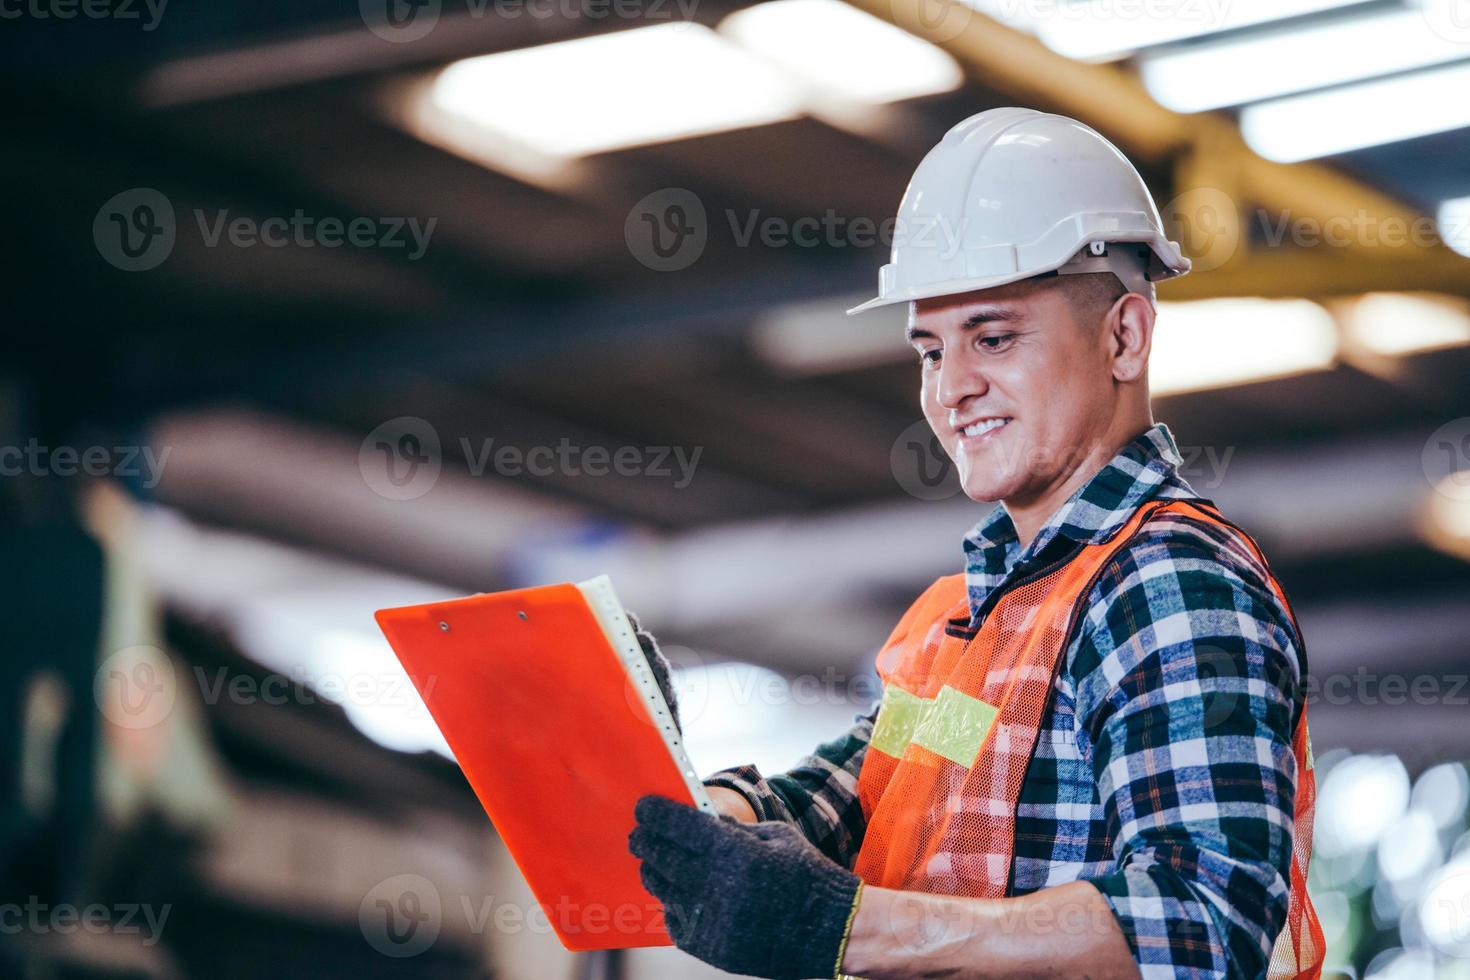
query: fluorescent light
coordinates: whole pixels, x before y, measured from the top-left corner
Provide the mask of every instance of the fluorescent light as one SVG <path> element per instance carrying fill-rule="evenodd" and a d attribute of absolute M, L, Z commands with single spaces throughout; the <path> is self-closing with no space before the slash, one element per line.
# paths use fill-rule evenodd
<path fill-rule="evenodd" d="M 1432 32 L 1419 12 L 1399 10 L 1276 31 L 1262 36 L 1211 41 L 1178 50 L 1144 56 L 1140 68 L 1143 81 L 1155 99 L 1168 108 L 1181 112 L 1196 112 L 1254 102 L 1318 88 L 1425 67 L 1464 58 L 1468 54 L 1464 45 Z M 1241 65 L 1253 66 L 1249 72 L 1240 70 Z"/>
<path fill-rule="evenodd" d="M 1170 394 L 1287 376 L 1328 367 L 1335 361 L 1338 344 L 1336 325 L 1326 309 L 1308 300 L 1218 299 L 1193 302 L 1160 304 L 1151 357 L 1150 386 L 1153 394 Z"/>
<path fill-rule="evenodd" d="M 781 305 L 770 310 L 758 318 L 751 328 L 750 341 L 753 350 L 769 365 L 786 376 L 809 376 L 843 372 L 896 363 L 911 359 L 917 366 L 917 357 L 903 336 L 907 322 L 907 303 L 880 308 L 863 317 L 846 317 L 844 301 L 830 299 Z M 859 303 L 867 298 L 865 294 L 856 298 Z"/>
<path fill-rule="evenodd" d="M 1470 100 L 1462 97 L 1470 87 L 1470 63 L 1370 81 L 1248 106 L 1240 114 L 1240 128 L 1246 141 L 1259 155 L 1278 162 L 1295 162 L 1470 126 Z"/>
<path fill-rule="evenodd" d="M 1367 0 L 1274 0 L 1267 2 L 1239 3 L 1228 0 L 1181 0 L 1171 5 L 1120 3 L 1116 0 L 1093 0 L 1076 3 L 1058 0 L 1040 9 L 1028 9 L 1021 23 L 1032 24 L 1038 37 L 1054 51 L 1076 59 L 1093 60 L 1120 56 L 1135 50 L 1292 17 L 1355 5 Z M 987 6 L 1014 7 L 1018 0 L 993 0 L 975 4 L 984 11 Z M 1033 1 L 1019 5 L 1031 8 L 1039 6 Z M 1263 66 L 1251 65 L 1248 70 L 1258 70 Z M 1173 9 L 1152 9 L 1158 6 Z"/>
<path fill-rule="evenodd" d="M 1415 782 L 1411 794 L 1411 808 L 1423 811 L 1431 817 L 1437 829 L 1453 829 L 1461 825 L 1470 802 L 1470 777 L 1464 765 L 1458 762 L 1437 764 L 1424 771 Z"/>
<path fill-rule="evenodd" d="M 1420 929 L 1430 945 L 1446 957 L 1463 958 L 1470 957 L 1470 934 L 1467 930 L 1467 912 L 1470 908 L 1470 853 L 1463 853 L 1436 873 L 1419 904 Z"/>
<path fill-rule="evenodd" d="M 1470 470 L 1461 469 L 1447 474 L 1434 483 L 1434 490 L 1429 499 L 1427 518 L 1424 526 L 1429 543 L 1443 552 L 1470 560 Z"/>
<path fill-rule="evenodd" d="M 444 68 L 427 91 L 428 103 L 444 116 L 554 158 L 574 157 L 603 151 L 768 123 L 798 116 L 802 110 L 802 91 L 784 73 L 701 25 L 681 22 L 616 32 L 462 60 Z"/>
<path fill-rule="evenodd" d="M 817 88 L 846 99 L 878 104 L 958 89 L 964 77 L 959 65 L 942 49 L 839 0 L 775 0 L 743 9 L 727 17 L 719 26 L 720 33 L 776 64 L 786 72 Z"/>
<path fill-rule="evenodd" d="M 1385 832 L 1403 816 L 1409 802 L 1410 786 L 1407 770 L 1397 757 L 1389 755 L 1356 755 L 1343 760 L 1330 771 L 1319 791 L 1319 816 L 1314 843 L 1326 857 L 1374 847 Z"/>
<path fill-rule="evenodd" d="M 355 727 L 379 744 L 400 752 L 434 751 L 452 760 L 453 754 L 413 684 L 382 636 L 364 631 L 328 629 L 315 636 L 312 646 L 312 665 L 302 678 L 324 699 L 338 704 Z"/>
<path fill-rule="evenodd" d="M 1437 833 L 1437 828 L 1431 815 L 1423 811 L 1411 809 L 1383 833 L 1377 856 L 1380 877 L 1391 882 L 1407 882 L 1416 879 L 1439 866 L 1444 858 L 1443 849 Z"/>
<path fill-rule="evenodd" d="M 1362 296 L 1345 307 L 1340 317 L 1347 339 L 1354 345 L 1380 355 L 1398 356 L 1470 343 L 1470 314 L 1464 301 L 1447 297 L 1397 293 L 1375 293 Z"/>
<path fill-rule="evenodd" d="M 1437 224 L 1440 236 L 1447 246 L 1459 254 L 1470 257 L 1470 196 L 1443 201 L 1437 210 Z"/>

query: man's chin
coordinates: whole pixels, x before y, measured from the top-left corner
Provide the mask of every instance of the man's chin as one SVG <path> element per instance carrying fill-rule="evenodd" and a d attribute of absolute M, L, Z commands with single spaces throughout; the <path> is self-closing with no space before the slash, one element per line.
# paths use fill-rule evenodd
<path fill-rule="evenodd" d="M 967 497 L 978 503 L 999 503 L 1012 494 L 1014 489 L 1009 482 L 998 482 L 991 479 L 972 479 L 961 481 L 962 488 Z"/>

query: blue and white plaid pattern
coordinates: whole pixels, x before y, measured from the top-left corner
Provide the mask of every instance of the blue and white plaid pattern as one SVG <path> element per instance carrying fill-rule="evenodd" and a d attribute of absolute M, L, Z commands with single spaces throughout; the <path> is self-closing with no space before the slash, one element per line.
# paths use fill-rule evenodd
<path fill-rule="evenodd" d="M 1292 747 L 1304 658 L 1291 619 L 1274 596 L 1263 569 L 1232 535 L 1193 517 L 1155 518 L 1109 563 L 1090 594 L 1059 674 L 1017 808 L 1012 893 L 1019 895 L 1077 880 L 1090 881 L 1107 900 L 1146 980 L 1205 977 L 1264 977 L 1273 941 L 1285 924 L 1297 772 Z M 1002 507 L 965 536 L 966 579 L 973 614 L 995 589 L 1080 544 L 1105 542 L 1145 501 L 1198 498 L 1177 472 L 1180 460 L 1169 430 L 1158 424 L 1139 437 L 1063 506 L 1024 552 Z M 875 711 L 784 774 L 765 778 L 752 766 L 727 770 L 706 781 L 742 792 L 760 818 L 793 822 L 828 856 L 852 868 L 865 825 L 856 784 L 872 728 Z"/>

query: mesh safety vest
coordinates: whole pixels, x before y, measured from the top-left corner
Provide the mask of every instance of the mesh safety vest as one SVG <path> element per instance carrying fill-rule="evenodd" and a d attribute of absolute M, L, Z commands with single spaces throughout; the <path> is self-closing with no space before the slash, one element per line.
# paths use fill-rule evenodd
<path fill-rule="evenodd" d="M 946 633 L 947 621 L 970 616 L 963 574 L 939 578 L 905 613 L 876 659 L 885 692 L 859 778 L 859 795 L 867 826 L 854 870 L 867 885 L 975 898 L 1000 898 L 1007 894 L 1013 855 L 1016 808 L 1059 664 L 1094 582 L 1107 563 L 1156 514 L 1185 515 L 1223 527 L 1255 556 L 1281 605 L 1292 615 L 1286 598 L 1253 540 L 1204 504 L 1186 501 L 1154 502 L 1143 506 L 1109 542 L 1084 546 L 1069 559 L 1005 589 L 971 640 Z M 1319 978 L 1326 945 L 1306 888 L 1316 795 L 1304 703 L 1292 740 L 1298 771 L 1287 924 L 1275 943 L 1267 975 L 1271 978 Z M 964 813 L 949 804 L 965 799 Z"/>

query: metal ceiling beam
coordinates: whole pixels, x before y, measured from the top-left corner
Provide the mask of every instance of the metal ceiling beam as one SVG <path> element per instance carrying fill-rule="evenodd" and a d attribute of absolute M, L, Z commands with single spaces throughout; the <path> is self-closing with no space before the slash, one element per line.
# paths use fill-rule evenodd
<path fill-rule="evenodd" d="M 1366 255 L 1360 250 L 1322 245 L 1314 249 L 1300 248 L 1277 250 L 1257 248 L 1219 267 L 1159 284 L 1159 299 L 1166 301 L 1184 301 L 1223 297 L 1269 297 L 1273 298 L 1347 296 L 1371 292 L 1429 292 L 1470 296 L 1470 262 L 1441 247 L 1432 251 L 1405 246 L 1402 250 L 1419 256 L 1394 259 Z"/>
<path fill-rule="evenodd" d="M 1422 226 L 1427 217 L 1397 199 L 1325 165 L 1314 163 L 1282 164 L 1263 159 L 1248 147 L 1232 120 L 1216 114 L 1178 114 L 1156 103 L 1136 75 L 1116 65 L 1083 63 L 1053 52 L 1037 39 L 953 0 L 849 0 L 853 5 L 936 44 L 955 58 L 972 78 L 1023 103 L 1073 116 L 1099 128 L 1141 162 L 1174 167 L 1174 217 L 1181 222 L 1186 251 L 1191 251 L 1189 239 L 1221 232 L 1199 226 L 1204 216 L 1192 201 L 1180 201 L 1178 196 L 1196 189 L 1220 193 L 1200 197 L 1200 207 L 1226 200 L 1233 208 L 1231 260 L 1209 276 L 1168 292 L 1169 298 L 1260 293 L 1259 280 L 1275 295 L 1361 291 L 1368 288 L 1420 288 L 1470 293 L 1470 263 L 1443 245 L 1393 245 L 1380 236 L 1360 236 L 1328 255 L 1286 260 L 1279 254 L 1258 257 L 1249 247 L 1246 213 L 1253 208 L 1320 225 L 1359 217 L 1378 228 Z M 1343 262 L 1349 253 L 1360 253 L 1367 261 Z"/>

